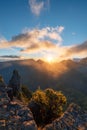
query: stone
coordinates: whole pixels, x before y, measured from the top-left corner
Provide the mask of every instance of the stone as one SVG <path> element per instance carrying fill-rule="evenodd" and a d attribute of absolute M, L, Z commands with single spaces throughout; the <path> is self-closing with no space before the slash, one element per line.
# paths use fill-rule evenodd
<path fill-rule="evenodd" d="M 21 129 L 22 130 L 37 130 L 37 126 L 35 124 L 34 120 L 29 122 L 27 121 L 25 121 L 22 126 Z"/>

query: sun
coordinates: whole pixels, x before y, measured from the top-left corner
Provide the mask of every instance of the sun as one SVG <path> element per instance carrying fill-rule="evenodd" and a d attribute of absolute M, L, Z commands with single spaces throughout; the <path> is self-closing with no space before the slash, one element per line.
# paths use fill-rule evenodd
<path fill-rule="evenodd" d="M 51 56 L 47 56 L 46 59 L 46 61 L 50 63 L 54 62 L 54 58 Z"/>

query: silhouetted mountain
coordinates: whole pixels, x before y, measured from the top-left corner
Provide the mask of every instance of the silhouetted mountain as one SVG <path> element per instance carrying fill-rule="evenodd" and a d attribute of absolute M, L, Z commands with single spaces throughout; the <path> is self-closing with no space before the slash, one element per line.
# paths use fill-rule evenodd
<path fill-rule="evenodd" d="M 58 90 L 63 91 L 63 92 L 68 98 L 69 102 L 74 101 L 79 104 L 81 104 L 84 108 L 84 105 L 86 109 L 87 107 L 87 101 L 86 103 L 87 97 L 87 62 L 87 58 L 80 60 L 80 62 L 76 62 L 72 60 L 66 60 L 59 62 L 61 63 L 56 63 L 50 64 L 45 62 L 41 60 L 36 61 L 32 59 L 16 61 L 1 62 L 0 65 L 0 73 L 3 77 L 7 83 L 9 83 L 8 82 L 12 75 L 12 73 L 14 69 L 18 70 L 22 78 L 22 84 L 23 84 L 29 87 L 30 90 L 36 90 L 38 87 L 39 86 L 43 89 L 50 87 L 56 90 Z"/>

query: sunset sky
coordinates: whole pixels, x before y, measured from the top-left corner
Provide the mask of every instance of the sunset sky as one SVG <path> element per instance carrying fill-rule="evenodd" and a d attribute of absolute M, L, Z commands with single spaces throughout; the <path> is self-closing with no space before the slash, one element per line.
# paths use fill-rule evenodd
<path fill-rule="evenodd" d="M 0 60 L 13 59 L 32 58 L 39 59 L 39 58 L 43 59 L 50 58 L 54 60 L 54 61 L 59 60 L 70 58 L 74 58 L 85 57 L 87 56 L 87 0 L 0 0 Z"/>

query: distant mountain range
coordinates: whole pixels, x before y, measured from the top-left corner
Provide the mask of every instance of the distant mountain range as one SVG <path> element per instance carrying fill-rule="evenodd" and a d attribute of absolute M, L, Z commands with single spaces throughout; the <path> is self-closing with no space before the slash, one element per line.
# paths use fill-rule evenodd
<path fill-rule="evenodd" d="M 60 90 L 61 91 L 68 97 L 68 101 L 71 102 L 75 102 L 82 105 L 83 107 L 87 109 L 87 58 L 83 58 L 85 59 L 82 59 L 77 62 L 74 60 L 65 60 L 58 63 L 54 63 L 50 64 L 41 60 L 36 61 L 32 59 L 15 61 L 0 62 L 0 75 L 2 75 L 5 80 L 6 84 L 9 81 L 12 75 L 12 71 L 15 69 L 17 69 L 19 72 L 21 76 L 21 80 L 22 84 L 28 86 L 30 90 L 36 90 L 40 85 L 41 89 L 46 89 L 44 88 L 50 87 L 56 90 Z"/>

